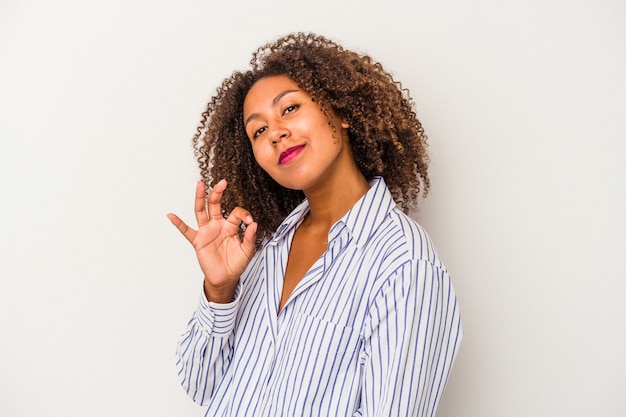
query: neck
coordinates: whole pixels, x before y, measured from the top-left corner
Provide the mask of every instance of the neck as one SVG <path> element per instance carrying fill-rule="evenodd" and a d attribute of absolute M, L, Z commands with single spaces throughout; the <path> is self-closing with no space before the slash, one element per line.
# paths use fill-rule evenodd
<path fill-rule="evenodd" d="M 360 171 L 355 167 L 353 174 L 331 180 L 321 189 L 305 192 L 309 205 L 310 212 L 306 220 L 309 226 L 319 227 L 327 230 L 350 210 L 354 205 L 369 189 L 369 185 L 367 181 Z"/>

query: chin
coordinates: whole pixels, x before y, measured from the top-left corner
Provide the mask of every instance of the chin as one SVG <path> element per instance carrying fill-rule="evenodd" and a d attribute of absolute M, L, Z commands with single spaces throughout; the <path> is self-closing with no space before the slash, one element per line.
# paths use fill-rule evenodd
<path fill-rule="evenodd" d="M 288 189 L 298 191 L 302 191 L 306 189 L 311 184 L 307 181 L 300 180 L 293 178 L 289 178 L 287 179 L 283 178 L 279 179 L 273 178 L 277 183 L 283 187 Z"/>
<path fill-rule="evenodd" d="M 286 172 L 279 172 L 277 176 L 270 175 L 277 183 L 283 187 L 291 190 L 304 191 L 315 188 L 323 181 L 322 176 L 314 173 L 307 169 L 294 169 Z"/>
<path fill-rule="evenodd" d="M 301 191 L 305 188 L 300 186 L 299 185 L 292 182 L 282 182 L 278 181 L 276 182 L 284 188 L 296 191 Z"/>

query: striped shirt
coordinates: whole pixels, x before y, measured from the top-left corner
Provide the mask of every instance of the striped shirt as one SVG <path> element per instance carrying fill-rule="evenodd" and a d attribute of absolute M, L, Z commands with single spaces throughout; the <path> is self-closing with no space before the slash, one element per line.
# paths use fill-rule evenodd
<path fill-rule="evenodd" d="M 309 209 L 306 200 L 288 216 L 274 234 L 255 255 L 240 279 L 233 302 L 226 304 L 209 303 L 203 295 L 177 347 L 177 368 L 183 387 L 195 402 L 208 406 L 206 416 L 266 417 L 287 416 L 434 416 L 437 409 L 462 337 L 460 315 L 454 290 L 447 271 L 423 228 L 397 208 L 383 178 L 374 178 L 368 192 L 329 231 L 328 249 L 314 264 L 297 285 L 281 311 L 277 314 L 291 241 L 297 227 L 304 219 Z"/>

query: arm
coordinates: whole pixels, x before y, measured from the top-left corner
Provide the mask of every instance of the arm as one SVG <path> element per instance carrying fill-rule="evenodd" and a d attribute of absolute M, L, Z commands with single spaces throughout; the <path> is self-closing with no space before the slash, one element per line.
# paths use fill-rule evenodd
<path fill-rule="evenodd" d="M 453 287 L 446 271 L 438 268 L 426 261 L 413 261 L 405 264 L 388 280 L 373 303 L 365 332 L 362 402 L 356 416 L 434 416 L 436 412 L 452 366 L 454 358 L 462 337 L 460 316 Z"/>
<path fill-rule="evenodd" d="M 204 406 L 211 397 L 215 389 L 230 365 L 233 351 L 233 332 L 234 322 L 237 311 L 239 289 L 235 293 L 235 301 L 227 304 L 220 304 L 209 302 L 203 293 L 200 298 L 197 309 L 189 322 L 186 330 L 181 337 L 176 350 L 178 374 L 183 388 L 194 401 Z"/>
<path fill-rule="evenodd" d="M 183 387 L 195 401 L 203 404 L 208 400 L 227 369 L 232 358 L 233 337 L 232 332 L 237 311 L 240 276 L 244 271 L 253 255 L 255 250 L 256 224 L 248 210 L 237 207 L 224 219 L 221 209 L 221 197 L 227 185 L 223 179 L 215 185 L 206 200 L 204 184 L 198 181 L 195 197 L 195 213 L 198 226 L 197 230 L 190 227 L 177 216 L 171 213 L 167 216 L 192 246 L 204 275 L 203 292 L 198 307 L 178 345 L 177 352 L 177 368 Z M 242 222 L 248 226 L 242 238 L 238 237 Z"/>

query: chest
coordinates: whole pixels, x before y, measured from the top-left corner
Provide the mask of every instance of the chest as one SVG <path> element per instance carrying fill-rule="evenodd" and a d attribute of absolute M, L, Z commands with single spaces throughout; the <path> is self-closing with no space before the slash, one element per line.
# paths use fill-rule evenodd
<path fill-rule="evenodd" d="M 249 415 L 242 411 L 250 405 L 255 408 L 254 416 L 299 415 L 304 410 L 314 410 L 311 415 L 332 415 L 317 409 L 322 406 L 337 409 L 355 410 L 358 403 L 358 396 L 332 395 L 341 392 L 359 392 L 362 342 L 361 329 L 366 318 L 367 288 L 365 274 L 359 274 L 358 263 L 342 263 L 342 256 L 332 256 L 333 246 L 311 261 L 313 265 L 305 271 L 294 291 L 288 304 L 277 314 L 275 301 L 279 294 L 281 263 L 267 260 L 264 264 L 271 268 L 260 272 L 255 291 L 245 292 L 239 324 L 236 329 L 232 384 L 235 388 L 231 404 L 233 415 Z"/>
<path fill-rule="evenodd" d="M 327 232 L 317 233 L 313 233 L 303 228 L 299 228 L 295 233 L 291 242 L 287 263 L 284 273 L 280 302 L 278 309 L 279 314 L 298 284 L 316 262 L 327 251 Z"/>

